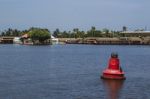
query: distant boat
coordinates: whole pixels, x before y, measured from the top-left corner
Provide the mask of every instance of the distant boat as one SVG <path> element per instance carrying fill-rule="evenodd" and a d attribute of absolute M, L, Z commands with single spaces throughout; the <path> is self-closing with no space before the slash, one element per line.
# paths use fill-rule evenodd
<path fill-rule="evenodd" d="M 59 39 L 54 37 L 52 34 L 51 37 L 52 44 L 59 44 Z"/>
<path fill-rule="evenodd" d="M 20 41 L 20 37 L 14 37 L 13 42 L 15 44 L 22 44 L 21 39 Z"/>

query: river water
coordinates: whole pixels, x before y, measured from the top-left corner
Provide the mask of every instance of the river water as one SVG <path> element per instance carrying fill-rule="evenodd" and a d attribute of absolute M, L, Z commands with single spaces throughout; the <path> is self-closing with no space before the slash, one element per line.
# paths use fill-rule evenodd
<path fill-rule="evenodd" d="M 150 46 L 125 46 L 119 45 L 121 46 L 111 45 L 62 45 L 40 46 L 35 46 L 13 45 L 0 45 L 0 99 L 150 99 L 150 94 L 149 96 L 150 90 Z M 126 79 L 123 83 L 123 81 L 105 81 L 100 79 L 100 74 L 101 76 L 103 70 L 106 68 L 108 60 L 110 56 L 111 52 L 118 52 L 122 68 L 125 72 Z"/>

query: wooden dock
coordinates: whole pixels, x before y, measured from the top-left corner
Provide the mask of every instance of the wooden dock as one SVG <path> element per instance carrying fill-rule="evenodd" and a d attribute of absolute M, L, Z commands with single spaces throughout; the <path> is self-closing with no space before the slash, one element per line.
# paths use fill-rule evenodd
<path fill-rule="evenodd" d="M 13 41 L 14 37 L 8 37 L 10 36 L 5 37 L 7 36 L 3 37 L 4 36 L 0 37 L 0 43 L 3 44 L 13 44 Z"/>

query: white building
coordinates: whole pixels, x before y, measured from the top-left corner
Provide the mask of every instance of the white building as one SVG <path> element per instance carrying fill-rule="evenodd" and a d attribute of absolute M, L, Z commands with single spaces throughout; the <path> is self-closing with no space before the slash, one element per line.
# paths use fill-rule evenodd
<path fill-rule="evenodd" d="M 121 34 L 127 37 L 150 37 L 150 31 L 124 31 L 119 34 Z"/>

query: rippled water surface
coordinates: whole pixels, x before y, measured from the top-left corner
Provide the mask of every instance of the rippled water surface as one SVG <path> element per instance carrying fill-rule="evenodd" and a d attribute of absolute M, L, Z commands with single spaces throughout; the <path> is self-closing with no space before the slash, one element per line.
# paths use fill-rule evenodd
<path fill-rule="evenodd" d="M 12 45 L 0 45 L 0 99 L 150 99 L 150 94 L 149 96 L 150 90 L 150 46 L 127 46 L 91 45 L 63 45 L 41 46 L 34 46 Z M 123 82 L 124 81 L 104 81 L 99 78 L 101 74 L 103 69 L 105 69 L 108 60 L 110 56 L 111 52 L 118 52 L 122 67 L 126 74 L 127 79 Z"/>

